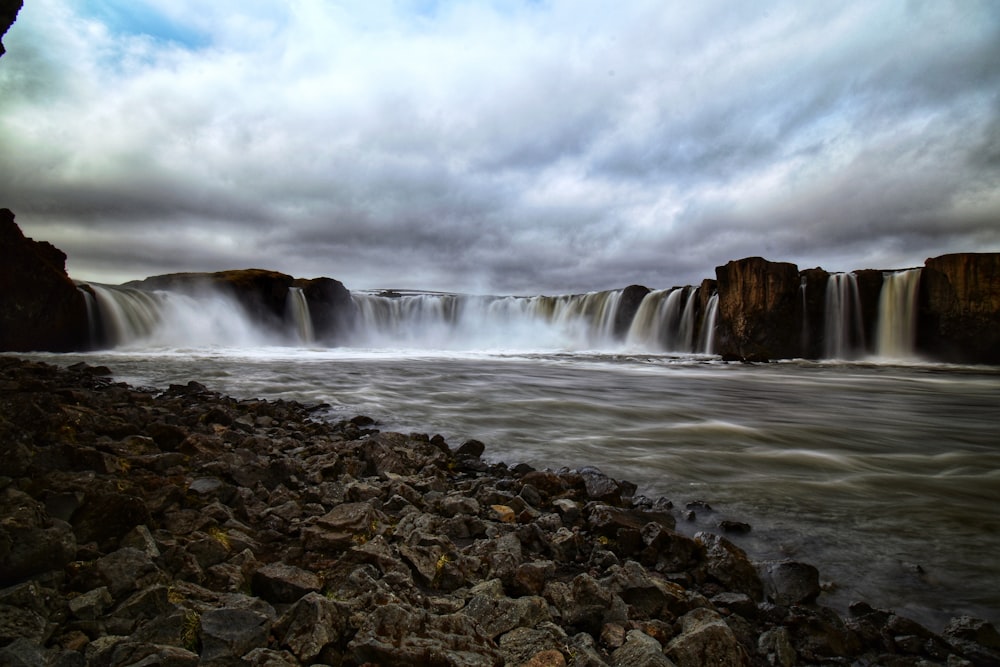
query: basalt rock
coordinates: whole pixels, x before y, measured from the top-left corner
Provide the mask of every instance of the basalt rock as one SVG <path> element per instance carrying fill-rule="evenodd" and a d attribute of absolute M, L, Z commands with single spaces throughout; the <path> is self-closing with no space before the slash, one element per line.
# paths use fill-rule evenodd
<path fill-rule="evenodd" d="M 691 539 L 676 532 L 672 503 L 634 496 L 634 488 L 589 468 L 551 472 L 494 464 L 464 468 L 459 461 L 481 461 L 482 445 L 474 440 L 452 450 L 440 436 L 378 432 L 362 419 L 332 423 L 313 420 L 314 410 L 294 402 L 231 399 L 194 382 L 161 391 L 116 384 L 101 370 L 80 365 L 66 369 L 0 356 L 0 461 L 20 460 L 0 477 L 0 663 L 61 665 L 336 665 L 358 667 L 363 664 L 510 665 L 745 664 L 756 666 L 806 664 L 997 665 L 1000 636 L 987 621 L 961 617 L 937 634 L 891 612 L 854 604 L 849 621 L 822 606 L 815 569 L 799 563 L 758 563 L 728 539 L 704 532 Z M 175 430 L 155 438 L 167 412 Z M 99 515 L 109 516 L 109 529 L 100 530 Z"/>
<path fill-rule="evenodd" d="M 0 350 L 13 351 L 66 351 L 84 348 L 87 344 L 88 324 L 85 298 L 65 272 L 66 254 L 46 242 L 39 242 L 25 237 L 14 221 L 14 214 L 8 209 L 0 209 Z"/>
<path fill-rule="evenodd" d="M 1000 364 L 1000 253 L 964 253 L 946 255 L 928 259 L 920 277 L 920 303 L 918 327 L 918 348 L 936 358 L 954 362 Z"/>
<path fill-rule="evenodd" d="M 719 299 L 718 350 L 722 356 L 750 361 L 798 357 L 801 350 L 800 335 L 799 272 L 794 264 L 768 261 L 758 256 L 729 262 L 716 268 Z"/>
<path fill-rule="evenodd" d="M 618 304 L 613 327 L 614 334 L 617 338 L 623 339 L 627 333 L 637 311 L 642 301 L 651 290 L 646 287 L 638 285 L 630 285 L 623 290 Z"/>

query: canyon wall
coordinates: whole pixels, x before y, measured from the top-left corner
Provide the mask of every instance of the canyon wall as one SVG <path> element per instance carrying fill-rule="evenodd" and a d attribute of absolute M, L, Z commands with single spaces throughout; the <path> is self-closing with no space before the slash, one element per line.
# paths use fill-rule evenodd
<path fill-rule="evenodd" d="M 962 253 L 945 255 L 927 260 L 921 276 L 920 300 L 917 347 L 931 357 L 965 363 L 1000 364 L 1000 253 L 980 254 Z"/>

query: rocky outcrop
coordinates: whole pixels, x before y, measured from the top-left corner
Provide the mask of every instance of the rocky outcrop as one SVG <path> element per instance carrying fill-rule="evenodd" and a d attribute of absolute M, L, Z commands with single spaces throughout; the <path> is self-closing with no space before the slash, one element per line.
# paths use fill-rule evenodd
<path fill-rule="evenodd" d="M 310 279 L 296 279 L 293 285 L 301 288 L 308 301 L 316 338 L 320 342 L 331 345 L 341 344 L 353 333 L 358 315 L 356 306 L 348 289 L 339 281 L 325 277 Z"/>
<path fill-rule="evenodd" d="M 800 337 L 799 272 L 794 264 L 768 261 L 758 256 L 729 262 L 716 268 L 717 286 L 719 297 L 718 352 L 725 358 L 749 360 L 762 360 L 797 357 L 800 353 Z"/>
<path fill-rule="evenodd" d="M 615 316 L 613 331 L 616 337 L 623 340 L 628 331 L 638 309 L 642 301 L 651 290 L 646 287 L 638 285 L 630 285 L 624 289 L 620 298 Z"/>
<path fill-rule="evenodd" d="M 2 42 L 3 37 L 14 22 L 23 4 L 23 0 L 0 0 L 0 58 L 6 52 Z"/>
<path fill-rule="evenodd" d="M 934 358 L 958 362 L 1000 364 L 1000 253 L 960 253 L 927 259 L 920 278 L 920 303 L 918 319 L 918 349 Z"/>
<path fill-rule="evenodd" d="M 25 237 L 14 221 L 14 215 L 9 209 L 0 209 L 0 350 L 17 351 L 68 351 L 86 347 L 88 332 L 87 312 L 84 297 L 67 275 L 65 268 L 66 255 L 47 242 L 39 242 Z"/>
<path fill-rule="evenodd" d="M 352 330 L 356 315 L 356 307 L 343 283 L 330 278 L 300 279 L 278 272 L 259 269 L 245 269 L 208 273 L 182 273 L 161 275 L 127 283 L 129 287 L 148 290 L 171 290 L 198 294 L 206 289 L 229 295 L 239 302 L 254 322 L 278 332 L 289 329 L 289 287 L 301 288 L 308 301 L 317 339 L 324 344 L 340 344 Z"/>
<path fill-rule="evenodd" d="M 364 416 L 337 422 L 322 421 L 323 406 L 227 398 L 193 381 L 162 390 L 133 388 L 109 379 L 109 369 L 78 365 L 67 369 L 0 356 L 0 664 L 63 665 L 396 665 L 742 665 L 757 666 L 805 664 L 995 665 L 1000 659 L 1000 636 L 989 622 L 967 617 L 953 619 L 942 636 L 887 610 L 856 603 L 848 619 L 823 606 L 816 568 L 792 561 L 755 562 L 727 538 L 703 531 L 692 538 L 677 533 L 671 502 L 635 496 L 635 487 L 587 467 L 554 471 L 485 463 L 477 440 L 452 449 L 441 436 L 379 432 Z"/>

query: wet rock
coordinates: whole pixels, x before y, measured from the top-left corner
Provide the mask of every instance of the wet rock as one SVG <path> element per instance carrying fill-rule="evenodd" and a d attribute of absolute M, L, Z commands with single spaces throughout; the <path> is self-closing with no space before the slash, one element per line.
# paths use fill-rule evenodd
<path fill-rule="evenodd" d="M 764 632 L 759 635 L 757 648 L 758 654 L 765 658 L 769 664 L 778 667 L 792 667 L 797 664 L 796 653 L 791 643 L 788 631 L 784 628 L 779 627 Z"/>
<path fill-rule="evenodd" d="M 700 532 L 695 535 L 695 541 L 700 543 L 705 549 L 705 572 L 728 590 L 743 593 L 755 600 L 761 600 L 763 593 L 763 587 L 756 569 L 743 550 L 725 538 L 707 532 Z"/>
<path fill-rule="evenodd" d="M 766 561 L 757 564 L 757 571 L 763 585 L 763 590 L 768 599 L 778 605 L 788 605 L 806 603 L 815 600 L 820 593 L 819 574 L 816 568 L 808 564 L 791 561 Z"/>
<path fill-rule="evenodd" d="M 21 637 L 15 639 L 5 646 L 0 647 L 0 665 L 12 667 L 46 667 L 48 663 L 46 653 L 38 643 L 27 638 Z"/>
<path fill-rule="evenodd" d="M 696 608 L 681 618 L 682 632 L 666 646 L 666 654 L 680 667 L 699 667 L 705 665 L 749 665 L 749 659 L 732 631 L 719 614 L 706 608 Z"/>

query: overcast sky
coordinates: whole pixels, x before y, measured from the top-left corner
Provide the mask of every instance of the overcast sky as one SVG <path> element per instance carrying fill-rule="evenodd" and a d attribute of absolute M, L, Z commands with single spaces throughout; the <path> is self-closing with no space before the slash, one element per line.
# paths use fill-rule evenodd
<path fill-rule="evenodd" d="M 1000 5 L 991 1 L 736 2 L 643 0 L 290 0 L 26 0 L 0 60 L 0 207 L 12 208 L 24 232 L 67 251 L 72 277 L 114 283 L 161 273 L 258 267 L 303 277 L 332 276 L 354 289 L 393 287 L 504 293 L 565 293 L 642 284 L 655 288 L 699 282 L 728 260 L 754 255 L 832 270 L 909 267 L 950 251 L 1000 251 Z"/>

